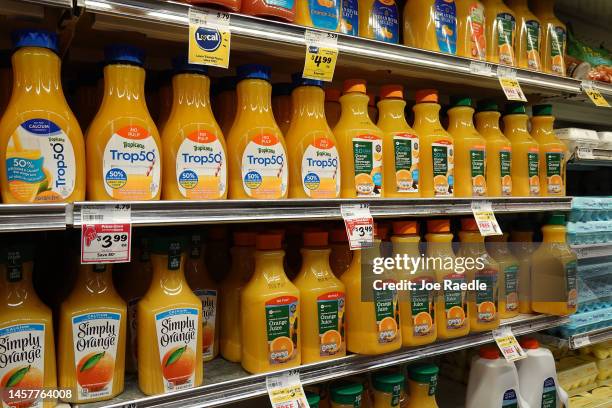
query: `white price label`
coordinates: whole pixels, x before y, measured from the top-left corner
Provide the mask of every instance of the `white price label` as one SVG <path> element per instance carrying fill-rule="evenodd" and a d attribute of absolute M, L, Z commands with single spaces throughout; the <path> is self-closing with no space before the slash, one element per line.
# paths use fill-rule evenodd
<path fill-rule="evenodd" d="M 305 394 L 300 379 L 298 371 L 294 370 L 277 374 L 271 374 L 266 377 L 266 385 L 269 397 L 273 408 L 299 408 L 308 407 L 308 405 Z"/>
<path fill-rule="evenodd" d="M 572 338 L 572 343 L 573 349 L 578 349 L 584 347 L 585 347 L 591 344 L 591 342 L 588 334 L 584 334 L 582 335 L 577 335 Z"/>
<path fill-rule="evenodd" d="M 469 68 L 471 73 L 480 75 L 489 76 L 494 76 L 492 64 L 487 63 L 478 61 L 471 61 L 470 64 Z"/>
<path fill-rule="evenodd" d="M 471 206 L 472 211 L 480 232 L 482 236 L 503 235 L 502 231 L 497 221 L 494 213 L 492 209 L 492 205 L 490 201 L 482 200 L 472 201 Z"/>
<path fill-rule="evenodd" d="M 515 101 L 520 101 L 527 102 L 525 95 L 516 76 L 516 70 L 509 68 L 500 66 L 497 70 L 497 75 L 501 86 L 508 100 Z"/>
<path fill-rule="evenodd" d="M 373 243 L 374 233 L 373 219 L 370 213 L 369 206 L 368 204 L 341 204 L 341 212 L 345 225 L 351 251 L 352 250 L 372 247 Z"/>
<path fill-rule="evenodd" d="M 592 147 L 588 146 L 580 146 L 576 148 L 576 155 L 577 155 L 579 159 L 594 159 L 593 151 Z"/>
<path fill-rule="evenodd" d="M 516 339 L 509 326 L 505 326 L 492 331 L 493 336 L 500 350 L 507 361 L 511 362 L 523 359 L 527 357 L 527 355 L 522 348 Z"/>
<path fill-rule="evenodd" d="M 129 262 L 131 258 L 131 206 L 126 204 L 88 205 L 82 207 L 81 212 L 81 263 L 114 263 Z"/>

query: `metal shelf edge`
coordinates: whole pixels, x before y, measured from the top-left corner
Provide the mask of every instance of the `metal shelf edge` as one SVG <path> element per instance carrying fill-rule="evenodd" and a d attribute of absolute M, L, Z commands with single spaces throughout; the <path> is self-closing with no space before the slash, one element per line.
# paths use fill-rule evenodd
<path fill-rule="evenodd" d="M 33 231 L 56 230 L 62 230 L 66 229 L 68 222 L 69 204 L 18 204 L 14 205 L 8 204 L 0 205 L 0 232 L 20 232 Z"/>
<path fill-rule="evenodd" d="M 70 9 L 74 8 L 73 7 L 73 0 L 22 0 L 26 2 L 37 5 L 45 6 L 60 7 Z"/>
<path fill-rule="evenodd" d="M 601 343 L 612 339 L 612 327 L 608 327 L 601 329 L 595 330 L 588 332 L 579 334 L 572 336 L 568 339 L 569 348 L 573 350 L 581 348 L 590 345 Z M 588 344 L 576 346 L 575 341 L 580 338 L 588 335 Z"/>
<path fill-rule="evenodd" d="M 575 251 L 578 259 L 584 259 L 597 258 L 609 256 L 612 256 L 612 243 L 603 243 L 599 244 L 572 245 L 571 249 Z"/>

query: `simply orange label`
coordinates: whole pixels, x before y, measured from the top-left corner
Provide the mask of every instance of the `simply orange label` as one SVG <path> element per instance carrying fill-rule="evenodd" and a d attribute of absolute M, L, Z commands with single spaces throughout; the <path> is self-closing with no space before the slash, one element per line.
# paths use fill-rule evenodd
<path fill-rule="evenodd" d="M 269 300 L 265 303 L 267 342 L 269 360 L 270 364 L 282 364 L 293 360 L 299 352 L 297 348 L 298 342 L 298 298 L 293 296 L 280 296 Z"/>

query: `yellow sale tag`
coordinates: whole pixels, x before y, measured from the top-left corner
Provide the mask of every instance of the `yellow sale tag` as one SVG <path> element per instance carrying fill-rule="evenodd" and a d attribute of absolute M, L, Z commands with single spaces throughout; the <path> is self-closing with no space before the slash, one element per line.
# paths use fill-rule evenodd
<path fill-rule="evenodd" d="M 472 211 L 481 235 L 483 236 L 502 235 L 502 231 L 497 221 L 494 213 L 492 209 L 492 203 L 489 201 L 479 200 L 477 201 L 472 201 L 471 206 Z"/>
<path fill-rule="evenodd" d="M 606 107 L 610 108 L 611 106 L 602 94 L 597 90 L 593 88 L 592 82 L 588 81 L 584 81 L 582 85 L 583 90 L 589 97 L 594 104 L 599 107 Z"/>
<path fill-rule="evenodd" d="M 230 13 L 205 10 L 201 10 L 191 7 L 189 10 L 189 26 L 188 59 L 190 64 L 196 64 L 214 66 L 225 68 L 229 67 L 230 45 L 231 34 L 230 31 Z"/>
<path fill-rule="evenodd" d="M 519 82 L 516 77 L 516 70 L 509 68 L 500 66 L 497 70 L 498 79 L 503 90 L 508 100 L 519 101 L 528 102 L 523 92 Z"/>
<path fill-rule="evenodd" d="M 308 407 L 308 405 L 305 394 L 300 379 L 298 371 L 294 370 L 278 374 L 271 374 L 266 377 L 266 385 L 269 397 L 273 408 L 299 408 Z"/>
<path fill-rule="evenodd" d="M 503 355 L 508 362 L 519 360 L 526 358 L 527 356 L 517 340 L 509 326 L 504 326 L 500 328 L 492 331 L 494 339 Z"/>
<path fill-rule="evenodd" d="M 328 33 L 306 30 L 305 34 L 306 50 L 305 63 L 302 77 L 305 78 L 330 82 L 333 78 L 338 54 L 337 42 L 338 36 L 334 33 Z"/>

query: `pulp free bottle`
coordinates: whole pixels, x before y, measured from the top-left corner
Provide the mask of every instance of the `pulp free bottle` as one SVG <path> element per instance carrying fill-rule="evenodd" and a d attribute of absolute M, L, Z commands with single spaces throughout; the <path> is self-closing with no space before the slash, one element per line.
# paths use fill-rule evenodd
<path fill-rule="evenodd" d="M 408 403 L 405 408 L 438 408 L 435 396 L 437 388 L 439 368 L 433 364 L 428 364 L 424 363 L 408 367 L 408 382 L 409 396 Z"/>
<path fill-rule="evenodd" d="M 147 396 L 196 387 L 202 384 L 203 375 L 201 318 L 202 314 L 202 302 L 191 290 L 185 278 L 184 271 L 186 240 L 184 236 L 153 236 L 151 240 L 151 259 L 153 270 L 153 278 L 149 289 L 137 305 L 138 376 L 139 388 Z"/>
<path fill-rule="evenodd" d="M 454 196 L 459 197 L 480 197 L 487 196 L 486 163 L 486 141 L 478 132 L 474 126 L 473 121 L 474 111 L 471 98 L 462 96 L 452 98 L 450 107 L 448 111 L 449 119 L 448 131 L 452 137 L 455 149 L 455 164 L 454 171 L 455 179 Z"/>
<path fill-rule="evenodd" d="M 234 75 L 229 77 L 222 77 L 219 81 L 216 95 L 214 101 L 213 110 L 215 118 L 221 129 L 223 135 L 228 135 L 234 120 L 236 113 L 237 98 L 236 95 L 236 85 L 237 79 Z"/>
<path fill-rule="evenodd" d="M 374 125 L 368 114 L 368 97 L 366 93 L 366 81 L 358 79 L 352 79 L 344 81 L 344 93 L 340 100 L 342 111 L 340 119 L 333 132 L 337 140 L 341 166 L 341 198 L 370 197 L 384 197 L 383 186 L 383 132 Z"/>
<path fill-rule="evenodd" d="M 518 278 L 519 284 L 518 288 L 519 310 L 520 313 L 532 313 L 531 302 L 531 258 L 534 248 L 533 238 L 534 232 L 526 225 L 519 225 L 519 228 L 512 230 L 510 235 L 511 249 L 513 253 L 519 261 L 519 271 Z"/>
<path fill-rule="evenodd" d="M 565 76 L 566 72 L 565 60 L 564 60 L 566 45 L 567 33 L 566 26 L 554 15 L 554 0 L 530 1 L 531 10 L 540 21 L 542 25 L 542 37 L 541 52 L 543 71 L 549 73 Z"/>
<path fill-rule="evenodd" d="M 399 14 L 398 7 L 395 0 L 358 0 L 359 6 L 358 10 L 359 16 L 359 35 L 363 37 L 391 43 L 399 43 Z"/>
<path fill-rule="evenodd" d="M 413 108 L 415 116 L 414 128 L 419 137 L 420 142 L 419 157 L 419 173 L 421 196 L 426 197 L 453 197 L 455 181 L 454 170 L 454 164 L 455 158 L 453 140 L 452 136 L 442 128 L 439 118 L 440 105 L 438 103 L 438 91 L 430 89 L 416 91 L 416 103 Z"/>
<path fill-rule="evenodd" d="M 13 46 L 15 51 L 12 57 L 13 87 L 9 102 L 0 122 L 0 159 L 3 163 L 0 167 L 0 189 L 3 203 L 39 203 L 80 201 L 85 199 L 85 147 L 80 127 L 64 96 L 60 77 L 61 61 L 57 54 L 59 50 L 57 36 L 53 33 L 41 30 L 20 30 L 13 33 Z"/>
<path fill-rule="evenodd" d="M 486 237 L 486 250 L 498 264 L 499 268 L 498 283 L 498 311 L 500 319 L 512 318 L 518 315 L 519 311 L 519 305 L 518 288 L 520 287 L 519 274 L 519 269 L 520 265 L 519 260 L 509 251 L 508 244 L 509 233 L 503 233 L 503 235 L 490 236 Z"/>
<path fill-rule="evenodd" d="M 282 234 L 277 233 L 258 234 L 256 238 L 255 269 L 253 275 L 240 294 L 240 313 L 242 340 L 242 352 L 241 363 L 243 368 L 250 373 L 259 373 L 285 369 L 299 366 L 301 362 L 301 331 L 300 311 L 302 307 L 299 290 L 286 276 L 283 266 Z"/>
<path fill-rule="evenodd" d="M 506 3 L 512 10 L 516 18 L 516 39 L 514 48 L 517 61 L 516 65 L 521 68 L 526 68 L 538 71 L 542 71 L 541 56 L 542 33 L 540 20 L 528 9 L 528 0 L 507 0 Z"/>
<path fill-rule="evenodd" d="M 373 408 L 391 408 L 400 406 L 401 391 L 404 386 L 405 378 L 402 374 L 380 372 L 372 375 L 372 383 L 374 391 L 373 394 Z"/>
<path fill-rule="evenodd" d="M 486 59 L 486 47 L 487 49 L 486 38 L 485 9 L 481 1 L 475 0 L 455 0 L 456 4 L 457 18 L 457 34 L 458 38 L 457 55 L 467 58 L 483 61 Z"/>
<path fill-rule="evenodd" d="M 284 138 L 276 122 L 272 111 L 271 102 L 270 67 L 254 64 L 238 66 L 239 82 L 237 86 L 237 92 L 238 106 L 235 120 L 227 139 L 229 162 L 229 198 L 236 199 L 279 199 L 287 197 L 288 187 L 288 176 L 287 151 Z"/>
<path fill-rule="evenodd" d="M 330 128 L 333 129 L 338 122 L 341 114 L 341 106 L 339 100 L 341 96 L 341 91 L 336 88 L 324 88 L 325 96 L 325 113 L 326 119 Z"/>
<path fill-rule="evenodd" d="M 172 79 L 174 99 L 169 117 L 161 132 L 164 142 L 162 146 L 163 166 L 162 170 L 163 182 L 162 196 L 163 200 L 210 199 L 222 199 L 227 197 L 227 158 L 225 141 L 222 132 L 211 111 L 209 94 L 210 80 L 207 75 L 207 68 L 201 65 L 189 64 L 186 57 L 177 57 L 173 62 L 175 75 Z"/>
<path fill-rule="evenodd" d="M 486 42 L 486 55 L 489 62 L 512 66 L 516 65 L 516 60 L 514 51 L 516 36 L 516 18 L 514 12 L 505 4 L 503 0 L 481 0 L 484 6 L 486 26 L 485 24 Z"/>
<path fill-rule="evenodd" d="M 272 108 L 274 117 L 283 135 L 286 135 L 290 125 L 292 114 L 291 93 L 293 85 L 287 82 L 280 83 L 276 83 L 272 85 Z"/>
<path fill-rule="evenodd" d="M 385 197 L 420 197 L 419 186 L 419 138 L 415 131 L 408 125 L 404 113 L 405 105 L 403 87 L 399 85 L 384 85 L 380 91 L 381 100 L 378 102 L 379 116 L 377 125 L 384 134 L 384 154 L 383 161 L 385 163 L 384 178 Z"/>
<path fill-rule="evenodd" d="M 569 157 L 569 153 L 566 145 L 557 138 L 553 130 L 553 124 L 555 119 L 552 115 L 552 105 L 544 104 L 546 105 L 536 105 L 532 107 L 533 114 L 531 121 L 531 135 L 539 145 L 540 163 L 540 180 L 541 192 L 543 196 L 565 196 L 566 192 L 566 162 Z"/>
<path fill-rule="evenodd" d="M 87 168 L 87 196 L 89 200 L 97 201 L 110 200 L 159 200 L 161 191 L 161 144 L 158 131 L 148 111 L 144 95 L 145 75 L 143 50 L 127 45 L 115 45 L 105 48 L 106 65 L 104 69 L 104 95 L 101 107 L 88 129 L 86 138 Z"/>
<path fill-rule="evenodd" d="M 404 44 L 413 47 L 455 55 L 457 52 L 457 6 L 455 0 L 408 0 L 404 8 L 403 21 L 403 38 Z"/>
<path fill-rule="evenodd" d="M 350 266 L 352 261 L 353 253 L 350 249 L 347 234 L 345 228 L 335 228 L 329 231 L 330 250 L 331 248 L 330 257 L 330 266 L 335 276 L 339 278 Z"/>
<path fill-rule="evenodd" d="M 332 31 L 338 31 L 340 24 L 341 13 L 340 0 L 328 0 L 326 1 L 301 1 L 296 3 L 296 13 L 295 22 L 300 25 Z"/>

